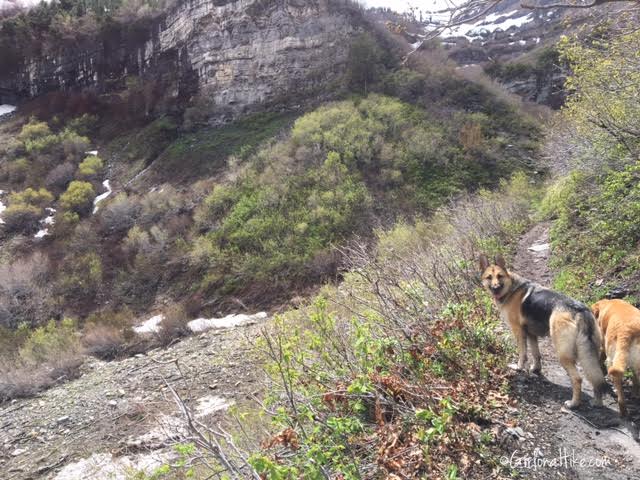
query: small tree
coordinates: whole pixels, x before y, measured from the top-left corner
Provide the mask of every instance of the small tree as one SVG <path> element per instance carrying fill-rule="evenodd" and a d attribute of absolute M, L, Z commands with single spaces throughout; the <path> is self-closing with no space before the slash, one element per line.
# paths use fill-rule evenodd
<path fill-rule="evenodd" d="M 97 156 L 93 155 L 85 158 L 80 164 L 78 168 L 78 177 L 87 179 L 88 178 L 94 178 L 102 172 L 104 166 L 101 158 Z"/>
<path fill-rule="evenodd" d="M 82 181 L 72 181 L 66 191 L 60 196 L 60 206 L 65 210 L 75 212 L 81 216 L 87 214 L 91 211 L 93 200 L 95 197 L 95 191 L 91 183 Z"/>
<path fill-rule="evenodd" d="M 28 188 L 23 191 L 14 193 L 9 196 L 9 204 L 19 204 L 30 205 L 42 208 L 54 201 L 53 195 L 43 187 L 38 190 L 32 188 Z"/>
<path fill-rule="evenodd" d="M 355 91 L 367 94 L 370 89 L 371 85 L 378 81 L 380 75 L 382 54 L 381 50 L 373 37 L 367 33 L 363 33 L 354 40 L 351 46 L 348 59 L 348 71 L 347 71 L 349 86 Z"/>
<path fill-rule="evenodd" d="M 19 204 L 10 205 L 3 213 L 3 218 L 6 230 L 10 232 L 16 232 L 31 233 L 37 230 L 39 220 L 43 212 L 41 208 L 30 205 L 18 203 Z"/>
<path fill-rule="evenodd" d="M 12 232 L 16 232 L 31 233 L 38 229 L 38 223 L 44 214 L 44 207 L 52 202 L 54 198 L 50 192 L 43 188 L 37 190 L 32 188 L 28 188 L 23 191 L 9 194 L 9 206 L 3 214 L 3 218 L 6 230 Z"/>

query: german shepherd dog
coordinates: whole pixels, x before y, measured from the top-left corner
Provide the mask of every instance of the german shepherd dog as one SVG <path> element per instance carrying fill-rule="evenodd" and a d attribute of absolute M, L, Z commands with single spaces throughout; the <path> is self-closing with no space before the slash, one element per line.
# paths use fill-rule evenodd
<path fill-rule="evenodd" d="M 620 413 L 623 417 L 627 415 L 625 399 L 622 386 L 624 373 L 629 366 L 632 372 L 633 392 L 637 397 L 640 393 L 640 349 L 640 311 L 632 305 L 622 300 L 616 299 L 612 300 L 602 300 L 592 305 L 591 309 L 598 323 L 601 333 L 604 338 L 604 350 L 609 366 L 608 372 L 612 379 L 617 393 L 617 399 Z"/>
<path fill-rule="evenodd" d="M 593 386 L 594 392 L 593 406 L 602 406 L 602 394 L 606 386 L 600 362 L 601 336 L 592 312 L 587 306 L 562 294 L 543 287 L 508 271 L 502 256 L 496 256 L 492 265 L 485 254 L 479 260 L 482 284 L 491 294 L 503 320 L 508 323 L 516 340 L 519 353 L 518 370 L 524 370 L 527 363 L 527 342 L 531 348 L 533 358 L 532 373 L 541 374 L 541 357 L 537 339 L 550 334 L 560 362 L 570 377 L 573 389 L 572 400 L 564 402 L 566 407 L 572 409 L 580 406 L 582 379 L 576 367 L 576 361 L 579 361 L 587 378 Z"/>

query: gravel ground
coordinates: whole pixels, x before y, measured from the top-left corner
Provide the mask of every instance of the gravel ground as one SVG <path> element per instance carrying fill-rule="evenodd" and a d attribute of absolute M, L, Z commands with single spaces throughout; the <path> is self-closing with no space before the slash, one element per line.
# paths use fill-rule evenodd
<path fill-rule="evenodd" d="M 260 326 L 255 324 L 235 328 L 214 330 L 187 338 L 168 348 L 113 362 L 104 362 L 94 359 L 87 360 L 78 379 L 55 387 L 33 398 L 14 401 L 0 406 L 0 477 L 7 480 L 46 478 L 60 480 L 85 479 L 124 479 L 133 471 L 141 469 L 149 471 L 165 462 L 171 455 L 171 445 L 183 438 L 183 423 L 166 381 L 184 398 L 200 421 L 213 424 L 221 420 L 230 405 L 243 403 L 262 389 L 262 373 L 250 343 L 259 335 Z"/>

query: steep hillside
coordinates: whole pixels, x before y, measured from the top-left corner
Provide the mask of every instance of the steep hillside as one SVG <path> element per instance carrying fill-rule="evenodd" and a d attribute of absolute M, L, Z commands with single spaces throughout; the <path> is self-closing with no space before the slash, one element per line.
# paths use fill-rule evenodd
<path fill-rule="evenodd" d="M 310 86 L 307 67 L 323 57 L 339 63 L 334 82 L 321 78 L 322 93 L 311 100 L 313 107 L 289 110 L 288 100 L 276 103 L 280 112 L 273 112 L 259 99 L 249 109 L 217 96 L 231 90 L 210 84 L 215 78 L 203 74 L 195 100 L 169 109 L 162 98 L 145 95 L 148 76 L 106 99 L 120 98 L 123 111 L 101 107 L 100 82 L 82 91 L 48 93 L 25 103 L 2 125 L 0 172 L 3 210 L 0 216 L 4 282 L 0 295 L 0 318 L 8 375 L 0 396 L 5 399 L 33 393 L 75 373 L 85 349 L 107 359 L 140 352 L 189 333 L 186 323 L 195 318 L 276 307 L 327 282 L 340 280 L 344 256 L 339 250 L 356 238 L 373 241 L 375 229 L 407 216 L 427 216 L 458 194 L 496 186 L 515 171 L 534 171 L 538 145 L 536 123 L 495 93 L 460 76 L 445 62 L 432 69 L 429 54 L 412 68 L 403 67 L 398 52 L 409 48 L 405 42 L 375 28 L 356 34 L 350 4 L 298 5 L 286 1 L 217 5 L 208 17 L 212 29 L 244 17 L 257 40 L 224 46 L 199 43 L 198 29 L 190 30 L 184 41 L 210 59 L 234 47 L 234 74 L 229 88 L 284 88 L 292 82 Z M 281 68 L 257 79 L 243 76 L 243 62 L 256 66 L 254 54 L 237 59 L 237 52 L 271 50 L 260 59 L 281 62 Z M 136 323 L 160 314 L 165 317 L 157 336 L 142 339 L 131 332 Z M 219 112 L 234 108 L 240 118 L 221 127 Z M 319 41 L 327 28 L 340 30 L 342 36 Z M 15 381 L 14 369 L 33 379 L 33 384 Z M 78 106 L 83 115 L 73 117 L 73 101 L 82 98 Z M 297 34 L 309 40 L 308 48 L 294 39 Z M 318 106 L 325 96 L 343 98 Z M 37 14 L 38 9 L 2 23 Z M 196 15 L 206 4 L 192 4 Z M 84 339 L 79 343 L 69 332 L 77 332 Z M 246 115 L 255 106 L 262 113 Z M 343 20 L 326 23 L 337 14 Z M 22 62 L 32 62 L 29 51 Z M 201 38 L 212 39 L 208 29 Z M 27 111 L 40 116 L 27 118 Z"/>
<path fill-rule="evenodd" d="M 551 384 L 507 369 L 513 350 L 488 295 L 478 290 L 475 260 L 479 252 L 521 257 L 514 265 L 561 290 L 586 301 L 632 283 L 637 272 L 637 32 L 599 31 L 555 44 L 562 15 L 522 14 L 511 2 L 462 33 L 417 47 L 420 33 L 364 14 L 352 2 L 279 0 L 197 1 L 174 4 L 57 2 L 2 20 L 0 37 L 11 68 L 0 75 L 8 99 L 21 98 L 17 109 L 0 117 L 0 357 L 0 462 L 13 478 L 148 480 L 221 477 L 262 479 L 459 478 L 546 478 L 501 461 L 523 445 L 543 445 L 541 410 L 559 410 L 564 391 L 560 367 L 550 368 Z M 530 100 L 539 100 L 561 63 L 572 73 L 566 108 L 557 115 L 516 98 L 503 89 L 525 77 L 537 83 Z M 550 223 L 552 263 L 536 269 L 534 256 L 524 253 L 540 219 Z M 638 462 L 608 445 L 625 473 Z M 462 68 L 478 48 L 484 65 Z M 561 423 L 581 432 L 579 415 Z M 549 173 L 556 183 L 548 190 L 543 182 Z"/>

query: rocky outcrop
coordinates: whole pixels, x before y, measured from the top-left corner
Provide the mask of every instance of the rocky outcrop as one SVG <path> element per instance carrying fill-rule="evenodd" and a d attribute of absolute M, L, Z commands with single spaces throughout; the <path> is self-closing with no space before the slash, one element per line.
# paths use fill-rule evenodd
<path fill-rule="evenodd" d="M 233 117 L 266 105 L 290 102 L 312 94 L 344 73 L 351 38 L 357 30 L 361 15 L 351 2 L 335 0 L 186 0 L 156 19 L 129 25 L 114 23 L 93 38 L 59 48 L 56 52 L 21 59 L 13 69 L 4 69 L 0 76 L 0 94 L 8 98 L 29 99 L 52 91 L 89 88 L 101 93 L 122 89 L 133 80 L 141 79 L 148 89 L 162 90 L 164 96 L 188 98 L 199 91 L 212 100 L 217 111 L 224 117 Z"/>
<path fill-rule="evenodd" d="M 507 81 L 501 82 L 504 88 L 528 101 L 546 105 L 554 109 L 558 109 L 564 104 L 566 97 L 566 92 L 564 88 L 564 84 L 566 80 L 566 75 L 562 73 L 556 73 L 542 76 L 533 74 L 522 78 L 518 78 Z"/>

